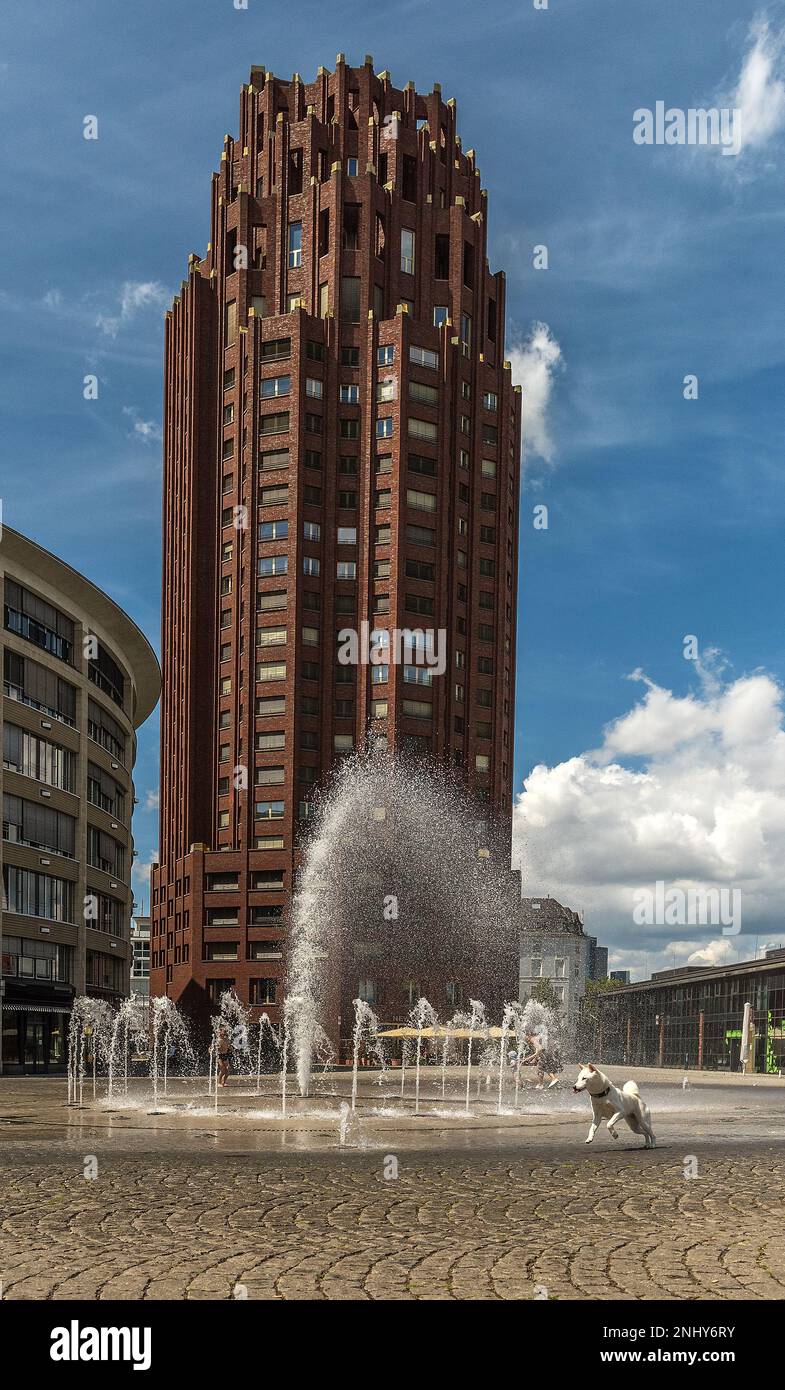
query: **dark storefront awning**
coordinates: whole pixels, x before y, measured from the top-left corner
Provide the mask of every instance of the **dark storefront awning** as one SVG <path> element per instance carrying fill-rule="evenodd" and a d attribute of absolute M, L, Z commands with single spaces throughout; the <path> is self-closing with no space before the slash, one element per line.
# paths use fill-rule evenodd
<path fill-rule="evenodd" d="M 4 1001 L 2 1007 L 4 1013 L 16 1012 L 51 1013 L 71 1013 L 71 999 L 53 1001 L 46 1004 L 13 1001 L 9 1002 Z"/>

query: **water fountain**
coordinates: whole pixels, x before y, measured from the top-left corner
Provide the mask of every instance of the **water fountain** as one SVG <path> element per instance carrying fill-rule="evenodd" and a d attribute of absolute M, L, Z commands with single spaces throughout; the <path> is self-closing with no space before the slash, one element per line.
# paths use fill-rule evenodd
<path fill-rule="evenodd" d="M 517 1036 L 516 1022 L 520 1021 L 521 1009 L 519 1002 L 515 1001 L 506 1004 L 504 1008 L 501 1027 L 501 1034 L 499 1052 L 499 1072 L 497 1113 L 502 1114 L 504 1075 L 504 1071 L 507 1043 L 508 1038 L 513 1035 Z"/>
<path fill-rule="evenodd" d="M 132 1064 L 143 1062 L 142 1103 L 150 1115 L 176 1115 L 181 1106 L 164 1103 L 171 1084 L 171 1060 L 176 1050 L 178 1076 L 186 1087 L 189 1078 L 197 1084 L 185 1101 L 186 1112 L 199 1104 L 199 1081 L 187 1023 L 171 1000 L 163 996 L 150 1000 L 128 999 L 114 1012 L 102 1000 L 79 999 L 69 1033 L 68 1081 L 70 1103 L 83 1104 L 85 1079 L 108 1071 L 108 1103 L 121 1106 L 129 1095 Z M 441 1061 L 441 1096 L 447 1098 L 447 1064 L 451 1048 L 456 1062 L 463 1042 L 467 1043 L 464 1114 L 470 1115 L 474 1081 L 483 1110 L 491 1108 L 480 1097 L 496 1077 L 496 1092 L 492 1105 L 498 1115 L 515 1114 L 504 1106 L 506 1051 L 510 1038 L 517 1037 L 519 1054 L 515 1070 L 515 1108 L 518 1104 L 521 1061 L 526 1047 L 524 1033 L 541 1036 L 551 1050 L 557 1045 L 557 1018 L 544 1006 L 530 1000 L 524 1008 L 513 1002 L 505 1006 L 500 1027 L 489 1027 L 484 1004 L 472 998 L 469 1013 L 457 1012 L 446 1025 L 440 1025 L 429 999 L 422 995 L 411 1010 L 406 1025 L 389 1032 L 402 1041 L 399 1116 L 424 1117 L 422 1067 L 428 1046 Z M 355 999 L 350 1093 L 332 1067 L 335 1059 L 330 1039 L 317 1020 L 312 1022 L 310 1067 L 314 1070 L 313 1093 L 323 1090 L 338 1124 L 341 1145 L 346 1143 L 358 1115 L 362 1053 L 386 1075 L 388 1063 L 376 1015 L 366 1000 Z M 284 1127 L 290 1122 L 292 1106 L 290 1067 L 295 1063 L 292 1041 L 300 1000 L 289 997 L 284 1000 L 282 1027 L 279 1032 L 265 1014 L 253 1023 L 257 1095 L 262 1095 L 261 1072 L 265 1044 L 280 1056 L 281 1120 Z M 258 1112 L 231 1105 L 219 1106 L 219 1052 L 232 1046 L 231 1026 L 238 1051 L 246 1044 L 247 1011 L 234 996 L 226 998 L 211 1020 L 208 1091 L 212 1111 L 231 1114 L 234 1121 L 252 1121 Z M 366 1119 L 377 1115 L 388 1121 L 397 1111 L 372 1109 Z M 413 1096 L 407 1096 L 406 1080 L 414 1069 Z M 322 1087 L 316 1080 L 316 1067 L 325 1069 Z M 297 1114 L 315 1114 L 303 1109 L 298 1096 Z M 128 1098 L 125 1102 L 136 1110 L 139 1101 Z M 438 1072 L 433 1085 L 439 1093 Z"/>
<path fill-rule="evenodd" d="M 222 992 L 219 999 L 219 1012 L 218 1016 L 220 1025 L 226 1029 L 237 1071 L 249 1073 L 251 1065 L 250 1040 L 250 1027 L 251 1009 L 242 1004 L 234 989 L 230 988 Z"/>
<path fill-rule="evenodd" d="M 349 1105 L 344 1100 L 339 1107 L 339 1138 L 341 1146 L 345 1145 L 346 1139 L 351 1117 L 351 1110 Z"/>
<path fill-rule="evenodd" d="M 69 1104 L 83 1104 L 85 1074 L 89 1063 L 92 1067 L 92 1100 L 97 1098 L 97 1077 L 100 1071 L 107 1075 L 107 1102 L 116 1104 L 121 1077 L 123 1094 L 128 1095 L 130 1070 L 136 1061 L 148 1056 L 154 1112 L 158 1112 L 159 1094 L 167 1096 L 170 1062 L 176 1054 L 179 1071 L 195 1072 L 195 1058 L 186 1021 L 169 998 L 161 997 L 148 1001 L 132 995 L 116 1007 L 103 1000 L 84 995 L 74 1001 L 69 1025 L 67 1074 Z"/>
<path fill-rule="evenodd" d="M 490 1040 L 492 1035 L 489 1027 L 483 1041 L 483 1045 L 478 1059 L 477 1074 L 477 1098 L 479 1099 L 484 1085 L 485 1092 L 489 1092 L 497 1063 L 497 1052 L 495 1044 Z"/>
<path fill-rule="evenodd" d="M 114 1019 L 114 1011 L 107 1001 L 88 996 L 79 996 L 74 1000 L 69 1023 L 68 1046 L 68 1104 L 83 1104 L 86 1063 L 90 1060 L 92 1073 L 92 1096 L 96 1099 L 98 1061 L 99 1057 L 108 1068 Z"/>
<path fill-rule="evenodd" d="M 410 1020 L 411 1026 L 417 1029 L 417 1038 L 415 1068 L 415 1115 L 419 1115 L 420 1079 L 421 1051 L 423 1031 L 426 1028 L 435 1028 L 438 1022 L 437 1016 L 432 1006 L 425 997 L 421 997 L 414 1006 L 410 1014 Z"/>
<path fill-rule="evenodd" d="M 489 962 L 517 959 L 517 939 L 512 901 L 513 879 L 502 855 L 498 861 L 483 847 L 491 832 L 476 804 L 444 770 L 404 760 L 380 748 L 341 761 L 328 787 L 313 798 L 291 913 L 286 995 L 297 999 L 290 1016 L 290 1038 L 301 1096 L 309 1094 L 315 1025 L 335 1019 L 349 1003 L 341 997 L 345 980 L 364 976 L 369 958 L 378 960 L 387 980 L 398 986 L 419 976 L 424 963 L 436 979 L 449 980 L 489 971 Z"/>
<path fill-rule="evenodd" d="M 188 1028 L 182 1016 L 171 999 L 166 996 L 157 996 L 150 1001 L 150 1023 L 152 1034 L 152 1052 L 151 1075 L 153 1083 L 153 1114 L 158 1113 L 159 1085 L 161 1081 L 163 1096 L 167 1095 L 170 1054 L 178 1056 L 181 1066 L 184 1062 L 189 1069 L 193 1068 L 194 1056 Z"/>
<path fill-rule="evenodd" d="M 118 1066 L 122 1061 L 122 1072 L 124 1080 L 123 1094 L 128 1094 L 129 1065 L 135 1056 L 145 1048 L 148 1040 L 148 1010 L 147 1001 L 135 996 L 131 996 L 123 1001 L 114 1017 L 109 1052 L 108 1100 L 111 1102 L 114 1098 Z"/>
<path fill-rule="evenodd" d="M 405 1087 L 406 1069 L 410 1054 L 410 1046 L 408 1038 L 404 1038 L 402 1042 L 401 1053 L 401 1073 L 400 1096 L 402 1100 L 405 1098 Z"/>
<path fill-rule="evenodd" d="M 261 1095 L 261 1077 L 265 1038 L 267 1038 L 273 1049 L 278 1053 L 279 1063 L 282 1050 L 282 1040 L 278 1029 L 274 1028 L 267 1013 L 263 1012 L 258 1020 L 257 1049 L 257 1095 Z"/>
<path fill-rule="evenodd" d="M 509 979 L 511 935 L 515 962 L 518 946 L 511 876 L 502 854 L 497 862 L 484 845 L 491 832 L 476 801 L 464 794 L 448 772 L 394 758 L 379 748 L 339 763 L 329 786 L 312 803 L 291 913 L 287 973 L 280 1026 L 242 1003 L 233 989 L 222 994 L 213 1017 L 207 1093 L 214 1110 L 219 1107 L 219 1031 L 225 1027 L 240 1075 L 256 1077 L 256 1096 L 262 1096 L 262 1070 L 280 1062 L 280 1111 L 285 1124 L 293 1109 L 293 1076 L 299 1114 L 303 1099 L 317 1092 L 328 1097 L 331 1110 L 345 1098 L 352 1113 L 360 1104 L 362 1049 L 385 1070 L 375 1014 L 366 1001 L 354 1000 L 351 1092 L 330 1069 L 339 1039 L 338 1019 L 350 1019 L 351 985 L 373 973 L 392 1020 L 404 1015 L 407 982 L 419 981 L 407 1028 L 391 1030 L 402 1041 L 400 1087 L 401 1113 L 408 1107 L 407 1076 L 414 1068 L 413 1115 L 423 1115 L 425 1046 L 441 1060 L 441 1098 L 449 1097 L 448 1061 L 466 1062 L 464 1113 L 470 1113 L 474 1085 L 488 1090 L 497 1077 L 497 1095 L 485 1099 L 503 1112 L 505 1035 L 552 1028 L 545 1009 L 531 1001 L 522 1012 L 510 1004 L 504 1011 L 500 1050 L 486 1023 L 486 1010 L 501 1011 L 502 978 Z M 154 1114 L 170 1089 L 170 1050 L 176 1045 L 191 1065 L 190 1041 L 179 1013 L 169 999 L 150 1001 L 150 1086 Z M 111 1044 L 92 1052 L 96 1067 L 108 1059 L 110 1096 L 129 1091 L 129 1068 L 149 1029 L 134 1001 L 128 1000 L 111 1019 Z M 83 1097 L 86 1041 L 93 1036 L 93 1021 L 77 1009 L 69 1055 L 69 1097 Z M 434 988 L 466 988 L 475 978 L 486 1003 L 475 999 L 443 1029 L 437 1023 Z M 514 1081 L 518 1104 L 520 1064 Z M 439 1093 L 438 1071 L 432 1088 Z"/>
<path fill-rule="evenodd" d="M 522 1008 L 520 1023 L 520 1036 L 524 1041 L 527 1035 L 540 1039 L 546 1051 L 559 1051 L 559 1043 L 560 1027 L 558 1017 L 550 1007 L 530 997 Z"/>
<path fill-rule="evenodd" d="M 447 1026 L 444 1034 L 442 1050 L 441 1079 L 441 1096 L 443 1101 L 445 1099 L 446 1081 L 447 1063 L 449 1048 L 450 1035 L 448 1029 L 454 1026 L 452 1019 Z"/>
<path fill-rule="evenodd" d="M 472 1053 L 475 1034 L 485 1028 L 485 1008 L 483 1003 L 470 998 L 470 1010 L 468 1026 L 469 1030 L 467 1061 L 467 1070 L 465 1104 L 465 1111 L 469 1114 L 470 1102 L 470 1093 L 472 1062 Z"/>
<path fill-rule="evenodd" d="M 317 1021 L 313 1028 L 311 1039 L 312 1051 L 311 1068 L 315 1060 L 321 1067 L 323 1072 L 328 1071 L 335 1059 L 335 1051 L 328 1035 L 324 1028 Z"/>
<path fill-rule="evenodd" d="M 351 1110 L 355 1111 L 356 1105 L 360 1049 L 364 1042 L 367 1051 L 375 1055 L 383 1071 L 385 1067 L 384 1051 L 378 1037 L 378 1019 L 368 1003 L 358 998 L 354 1000 L 355 1020 L 353 1032 L 353 1070 L 352 1077 Z"/>

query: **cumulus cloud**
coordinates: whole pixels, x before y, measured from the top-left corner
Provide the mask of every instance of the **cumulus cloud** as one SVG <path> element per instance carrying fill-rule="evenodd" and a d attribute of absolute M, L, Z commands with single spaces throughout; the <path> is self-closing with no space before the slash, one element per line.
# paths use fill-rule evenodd
<path fill-rule="evenodd" d="M 785 735 L 782 712 L 783 690 L 770 675 L 760 672 L 730 680 L 699 669 L 699 687 L 683 697 L 661 687 L 637 670 L 632 678 L 646 687 L 642 699 L 606 727 L 601 745 L 553 767 L 539 765 L 529 774 L 515 808 L 515 859 L 522 866 L 525 893 L 548 893 L 585 912 L 588 931 L 615 946 L 615 965 L 659 964 L 712 963 L 735 957 L 742 943 L 712 926 L 685 926 L 683 942 L 663 940 L 665 928 L 635 926 L 632 917 L 636 892 L 662 881 L 669 887 L 741 890 L 742 933 L 771 933 L 779 922 L 785 886 Z"/>
<path fill-rule="evenodd" d="M 144 810 L 149 811 L 157 810 L 159 807 L 159 792 L 156 788 L 155 790 L 149 790 L 146 795 Z"/>
<path fill-rule="evenodd" d="M 121 328 L 133 320 L 141 310 L 152 307 L 159 310 L 169 307 L 171 296 L 163 285 L 156 281 L 139 282 L 125 281 L 120 294 L 118 311 L 112 314 L 99 314 L 95 324 L 106 334 L 111 337 L 116 337 Z"/>
<path fill-rule="evenodd" d="M 734 959 L 735 953 L 734 948 L 729 939 L 726 937 L 713 940 L 702 946 L 692 943 L 679 943 L 682 949 L 679 954 L 683 954 L 684 944 L 695 948 L 687 954 L 686 964 L 697 966 L 715 966 L 729 963 Z"/>
<path fill-rule="evenodd" d="M 773 33 L 766 18 L 758 15 L 749 31 L 749 48 L 744 57 L 738 82 L 729 103 L 740 112 L 741 140 L 742 151 L 761 147 L 785 126 L 785 28 Z"/>
<path fill-rule="evenodd" d="M 634 978 L 648 978 L 649 972 L 690 966 L 701 968 L 731 964 L 739 960 L 762 959 L 766 949 L 780 947 L 785 943 L 776 936 L 772 939 L 767 934 L 764 940 L 758 936 L 718 937 L 701 942 L 694 940 L 669 941 L 663 945 L 649 942 L 635 948 L 613 947 L 609 954 L 609 969 L 630 969 Z"/>
<path fill-rule="evenodd" d="M 555 374 L 564 367 L 561 347 L 545 323 L 536 321 L 527 340 L 509 350 L 513 382 L 523 387 L 523 422 L 524 456 L 534 455 L 549 463 L 553 462 L 554 450 L 549 428 L 548 415 Z"/>

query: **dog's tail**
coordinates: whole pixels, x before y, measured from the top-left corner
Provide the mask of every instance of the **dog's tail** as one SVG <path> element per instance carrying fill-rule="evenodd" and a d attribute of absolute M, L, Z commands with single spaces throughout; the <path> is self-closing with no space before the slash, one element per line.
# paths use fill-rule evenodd
<path fill-rule="evenodd" d="M 630 1080 L 623 1084 L 622 1091 L 624 1095 L 639 1098 L 639 1089 L 637 1084 L 634 1080 Z"/>

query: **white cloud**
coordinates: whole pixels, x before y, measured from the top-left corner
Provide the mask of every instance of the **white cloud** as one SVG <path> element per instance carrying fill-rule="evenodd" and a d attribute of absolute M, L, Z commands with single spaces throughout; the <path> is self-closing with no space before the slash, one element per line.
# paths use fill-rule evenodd
<path fill-rule="evenodd" d="M 735 957 L 735 951 L 730 939 L 726 937 L 721 937 L 701 946 L 696 943 L 680 943 L 683 951 L 684 944 L 694 946 L 693 950 L 687 955 L 686 964 L 696 966 L 714 966 L 730 963 Z"/>
<path fill-rule="evenodd" d="M 553 767 L 535 766 L 514 809 L 515 860 L 523 867 L 524 893 L 548 893 L 585 912 L 587 930 L 615 946 L 614 965 L 642 964 L 645 950 L 650 967 L 668 968 L 679 943 L 662 941 L 663 928 L 633 925 L 634 892 L 662 880 L 667 886 L 740 889 L 743 933 L 771 933 L 780 919 L 785 886 L 785 733 L 782 714 L 783 691 L 772 677 L 762 672 L 723 682 L 713 671 L 699 671 L 700 689 L 681 697 L 634 672 L 633 678 L 646 684 L 646 694 L 633 708 L 606 726 L 601 748 L 585 752 Z M 713 953 L 718 960 L 738 954 L 739 938 L 723 937 L 719 926 L 698 928 L 696 941 L 696 926 L 687 926 L 678 953 L 687 964 L 690 953 Z"/>
<path fill-rule="evenodd" d="M 536 455 L 549 464 L 553 461 L 554 449 L 548 425 L 548 414 L 555 373 L 563 367 L 562 350 L 547 324 L 538 321 L 533 324 L 530 336 L 524 343 L 509 350 L 513 381 L 523 387 L 522 413 L 523 417 L 524 456 Z"/>
<path fill-rule="evenodd" d="M 57 287 L 47 291 L 43 298 L 43 302 L 46 307 L 54 310 L 58 309 L 62 306 L 63 300 L 62 292 Z"/>
<path fill-rule="evenodd" d="M 751 45 L 744 58 L 738 82 L 731 98 L 731 105 L 740 111 L 741 143 L 742 150 L 764 146 L 785 124 L 785 67 L 782 62 L 785 49 L 785 29 L 773 33 L 766 19 L 759 15 L 751 26 L 749 36 Z"/>
<path fill-rule="evenodd" d="M 631 969 L 637 978 L 647 978 L 651 972 L 691 966 L 699 968 L 734 963 L 738 960 L 762 959 L 766 949 L 779 948 L 784 944 L 780 937 L 757 936 L 719 937 L 700 942 L 693 939 L 669 942 L 653 949 L 650 942 L 635 948 L 613 947 L 609 953 L 609 969 Z"/>
<path fill-rule="evenodd" d="M 151 811 L 159 809 L 159 791 L 156 789 L 147 792 L 145 800 L 145 811 Z"/>
<path fill-rule="evenodd" d="M 156 281 L 139 282 L 127 281 L 122 286 L 118 313 L 110 315 L 99 314 L 95 324 L 108 336 L 116 337 L 121 328 L 131 321 L 141 310 L 152 307 L 162 310 L 170 306 L 171 295 L 163 285 Z"/>
<path fill-rule="evenodd" d="M 154 850 L 151 855 L 150 860 L 145 862 L 135 860 L 133 865 L 132 876 L 135 890 L 140 889 L 149 890 L 152 866 L 157 865 L 159 861 L 158 851 Z"/>
<path fill-rule="evenodd" d="M 170 295 L 163 285 L 156 281 L 146 282 L 125 282 L 121 294 L 121 314 L 124 319 L 130 318 L 141 308 L 151 306 L 168 307 Z"/>
<path fill-rule="evenodd" d="M 125 406 L 122 413 L 131 418 L 133 425 L 132 434 L 142 439 L 143 443 L 159 442 L 163 439 L 160 425 L 153 421 L 147 421 L 140 418 L 136 407 Z"/>
<path fill-rule="evenodd" d="M 145 442 L 158 441 L 162 440 L 162 435 L 160 427 L 154 422 L 150 421 L 136 420 L 134 423 L 134 432 L 142 438 Z"/>

